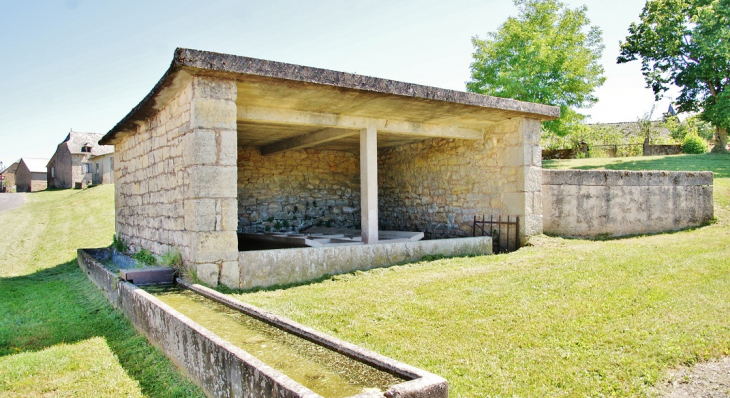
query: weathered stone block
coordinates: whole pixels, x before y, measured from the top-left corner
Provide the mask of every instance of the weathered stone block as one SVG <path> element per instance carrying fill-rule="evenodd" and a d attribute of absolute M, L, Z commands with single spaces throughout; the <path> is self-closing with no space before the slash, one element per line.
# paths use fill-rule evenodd
<path fill-rule="evenodd" d="M 510 215 L 519 215 L 521 216 L 526 214 L 525 192 L 515 192 L 511 193 L 503 193 L 503 213 Z"/>
<path fill-rule="evenodd" d="M 237 96 L 237 88 L 235 81 L 218 79 L 206 77 L 195 77 L 193 81 L 193 90 L 195 98 L 208 98 L 218 100 L 226 100 L 235 101 Z"/>
<path fill-rule="evenodd" d="M 185 198 L 235 198 L 237 194 L 236 191 L 237 171 L 236 167 L 226 166 L 196 166 L 187 167 L 185 173 L 188 184 L 185 194 Z"/>
<path fill-rule="evenodd" d="M 215 199 L 190 199 L 184 201 L 185 215 L 185 228 L 190 231 L 213 231 L 216 226 L 216 212 Z"/>
<path fill-rule="evenodd" d="M 532 160 L 532 154 L 530 146 L 515 146 L 511 147 L 504 148 L 503 152 L 500 155 L 502 158 L 501 166 L 522 166 L 529 165 Z"/>
<path fill-rule="evenodd" d="M 613 186 L 638 186 L 644 184 L 643 179 L 643 174 L 635 172 L 627 171 L 611 171 L 607 172 L 606 185 Z"/>
<path fill-rule="evenodd" d="M 219 199 L 221 211 L 221 218 L 220 230 L 225 231 L 236 231 L 238 226 L 238 204 L 236 199 Z"/>
<path fill-rule="evenodd" d="M 692 172 L 678 173 L 675 179 L 675 183 L 682 186 L 699 185 L 712 185 L 714 176 L 712 172 L 706 171 L 708 172 Z"/>
<path fill-rule="evenodd" d="M 230 288 L 236 289 L 240 288 L 240 268 L 238 260 L 234 261 L 229 261 L 223 262 L 221 266 L 220 278 L 220 283 Z"/>
<path fill-rule="evenodd" d="M 201 281 L 206 284 L 215 288 L 218 284 L 219 278 L 219 265 L 212 263 L 200 263 L 195 265 L 196 274 Z"/>
<path fill-rule="evenodd" d="M 543 195 L 541 191 L 539 192 L 533 192 L 532 195 L 532 214 L 540 215 L 544 215 L 543 208 Z"/>
<path fill-rule="evenodd" d="M 519 190 L 523 190 L 527 192 L 537 192 L 541 191 L 542 187 L 542 169 L 535 167 L 531 167 L 527 166 L 522 168 L 518 172 L 518 177 L 517 184 Z"/>
<path fill-rule="evenodd" d="M 524 118 L 526 119 L 522 119 L 522 127 L 524 139 L 524 143 L 528 145 L 533 145 L 539 147 L 541 139 L 541 130 L 542 132 L 541 123 L 539 120 Z"/>
<path fill-rule="evenodd" d="M 237 134 L 236 130 L 223 130 L 218 133 L 218 165 L 224 165 L 237 166 Z"/>
<path fill-rule="evenodd" d="M 197 129 L 187 134 L 183 138 L 184 145 L 183 154 L 183 166 L 210 164 L 211 165 L 216 164 L 218 156 L 218 152 L 216 138 L 216 133 L 211 130 Z"/>
<path fill-rule="evenodd" d="M 206 98 L 195 98 L 192 103 L 192 128 L 236 130 L 236 119 L 237 109 L 234 101 L 208 99 Z"/>
<path fill-rule="evenodd" d="M 580 177 L 580 184 L 584 186 L 606 186 L 608 178 L 606 171 L 592 171 L 583 170 L 579 171 Z"/>
<path fill-rule="evenodd" d="M 525 243 L 527 237 L 543 233 L 543 216 L 534 214 L 532 215 L 528 215 L 523 218 L 521 216 L 520 223 L 522 224 L 524 219 L 524 224 L 520 225 L 521 230 L 520 237 L 523 244 Z"/>
<path fill-rule="evenodd" d="M 225 261 L 235 261 L 238 257 L 238 242 L 236 233 L 232 231 L 222 231 L 220 232 L 199 232 L 194 234 L 190 237 L 192 250 L 192 256 L 191 261 L 198 263 L 213 263 Z"/>
<path fill-rule="evenodd" d="M 547 170 L 543 169 L 542 181 L 542 185 L 579 185 L 581 180 L 581 175 L 579 170 Z"/>

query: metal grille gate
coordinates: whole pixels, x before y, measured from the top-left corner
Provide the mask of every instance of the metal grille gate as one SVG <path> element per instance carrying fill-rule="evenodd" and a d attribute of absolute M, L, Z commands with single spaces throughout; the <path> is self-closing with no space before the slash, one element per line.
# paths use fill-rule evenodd
<path fill-rule="evenodd" d="M 507 215 L 505 221 L 502 215 L 496 216 L 490 215 L 488 220 L 483 214 L 480 220 L 474 215 L 473 236 L 488 236 L 492 237 L 493 249 L 494 254 L 505 253 L 517 250 L 520 246 L 519 231 L 519 216 L 514 216 L 514 221 L 511 221 L 512 216 Z"/>

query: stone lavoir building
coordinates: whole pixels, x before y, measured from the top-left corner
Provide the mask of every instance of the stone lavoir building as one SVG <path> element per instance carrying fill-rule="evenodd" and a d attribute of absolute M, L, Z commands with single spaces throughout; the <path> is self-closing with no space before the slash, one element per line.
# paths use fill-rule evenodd
<path fill-rule="evenodd" d="M 145 248 L 160 256 L 171 250 L 179 250 L 187 267 L 193 268 L 205 282 L 243 288 L 295 282 L 320 276 L 421 258 L 425 254 L 459 254 L 491 252 L 491 245 L 483 238 L 470 238 L 474 215 L 493 214 L 520 216 L 520 238 L 542 232 L 540 122 L 558 117 L 560 108 L 258 59 L 178 48 L 170 67 L 150 93 L 99 142 L 115 146 L 116 232 L 135 250 Z M 310 226 L 326 231 L 360 231 L 344 240 L 332 239 L 320 247 L 239 251 L 240 234 L 306 230 Z M 427 239 L 413 242 L 394 231 L 422 232 Z"/>

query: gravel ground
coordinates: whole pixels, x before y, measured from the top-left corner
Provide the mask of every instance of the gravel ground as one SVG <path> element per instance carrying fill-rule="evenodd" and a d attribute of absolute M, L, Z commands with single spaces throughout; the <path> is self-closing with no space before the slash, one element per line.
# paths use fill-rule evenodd
<path fill-rule="evenodd" d="M 25 202 L 26 197 L 26 193 L 0 193 L 0 211 L 5 210 L 9 210 L 18 207 Z"/>
<path fill-rule="evenodd" d="M 661 396 L 665 398 L 721 398 L 730 397 L 730 358 L 724 358 L 716 361 L 697 364 L 690 368 L 681 368 L 674 371 L 667 382 L 660 388 Z"/>

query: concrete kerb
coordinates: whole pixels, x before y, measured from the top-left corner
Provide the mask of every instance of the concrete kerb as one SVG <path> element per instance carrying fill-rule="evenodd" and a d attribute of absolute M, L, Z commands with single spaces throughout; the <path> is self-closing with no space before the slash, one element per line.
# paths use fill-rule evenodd
<path fill-rule="evenodd" d="M 85 249 L 79 249 L 77 258 L 80 267 L 94 284 L 99 287 L 115 308 L 120 309 L 139 332 L 144 334 L 151 343 L 159 348 L 182 370 L 211 397 L 275 397 L 290 398 L 301 397 L 314 398 L 320 396 L 194 322 L 146 292 L 127 282 L 121 280 L 89 255 Z M 394 386 L 384 393 L 365 393 L 354 396 L 360 398 L 373 397 L 432 398 L 448 398 L 448 382 L 440 377 L 350 344 L 257 308 L 234 300 L 199 285 L 182 284 L 205 296 L 304 338 L 380 369 L 410 380 Z"/>

